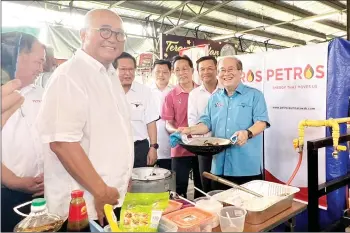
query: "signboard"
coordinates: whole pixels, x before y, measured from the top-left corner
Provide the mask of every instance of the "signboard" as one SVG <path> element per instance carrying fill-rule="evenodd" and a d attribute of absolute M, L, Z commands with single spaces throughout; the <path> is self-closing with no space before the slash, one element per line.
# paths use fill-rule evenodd
<path fill-rule="evenodd" d="M 299 156 L 293 146 L 293 139 L 298 138 L 298 124 L 301 120 L 308 119 L 312 119 L 319 120 L 326 119 L 326 102 L 327 74 L 328 43 L 320 44 L 256 54 L 241 55 L 235 56 L 243 62 L 243 73 L 242 82 L 247 85 L 251 86 L 263 91 L 267 104 L 271 127 L 265 131 L 264 136 L 265 172 L 266 181 L 267 180 L 279 183 L 286 183 L 291 176 L 298 162 Z M 299 170 L 291 185 L 298 187 L 302 190 L 296 195 L 297 199 L 307 202 L 307 163 L 306 156 L 307 152 L 305 143 L 303 154 L 303 159 Z M 326 169 L 325 148 L 319 150 L 319 163 L 314 165 L 319 167 L 319 184 L 326 182 Z M 306 128 L 304 142 L 314 139 L 326 137 L 324 127 Z M 327 207 L 326 195 L 320 199 L 320 207 Z"/>
<path fill-rule="evenodd" d="M 234 44 L 230 43 L 213 41 L 209 40 L 193 38 L 191 37 L 187 37 L 172 35 L 161 34 L 160 41 L 160 57 L 163 59 L 172 59 L 173 56 L 179 55 L 179 51 L 184 48 L 195 46 L 199 45 L 208 44 L 208 55 L 214 56 L 216 57 L 233 55 L 237 54 L 236 49 Z"/>

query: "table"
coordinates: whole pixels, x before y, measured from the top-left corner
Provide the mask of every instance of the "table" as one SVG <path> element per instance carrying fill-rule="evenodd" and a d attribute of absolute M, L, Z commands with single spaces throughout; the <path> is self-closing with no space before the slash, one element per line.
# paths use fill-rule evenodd
<path fill-rule="evenodd" d="M 292 223 L 294 226 L 295 222 L 295 216 L 307 209 L 307 205 L 303 203 L 297 201 L 293 201 L 292 206 L 284 211 L 263 223 L 258 225 L 254 225 L 247 223 L 245 223 L 244 232 L 258 232 L 269 231 L 278 226 L 292 219 Z M 220 226 L 213 228 L 213 232 L 221 232 Z M 290 230 L 293 230 L 293 226 L 291 227 L 292 229 Z"/>

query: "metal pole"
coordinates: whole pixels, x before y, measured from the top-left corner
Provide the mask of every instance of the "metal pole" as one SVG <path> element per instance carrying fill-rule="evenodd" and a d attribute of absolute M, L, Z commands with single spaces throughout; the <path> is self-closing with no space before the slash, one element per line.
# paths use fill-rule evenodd
<path fill-rule="evenodd" d="M 350 0 L 347 0 L 347 40 L 350 40 Z"/>
<path fill-rule="evenodd" d="M 318 148 L 313 148 L 313 146 L 311 142 L 307 142 L 307 165 L 308 195 L 308 231 L 311 232 L 318 232 L 319 230 L 319 212 L 318 203 L 319 199 L 318 192 Z"/>

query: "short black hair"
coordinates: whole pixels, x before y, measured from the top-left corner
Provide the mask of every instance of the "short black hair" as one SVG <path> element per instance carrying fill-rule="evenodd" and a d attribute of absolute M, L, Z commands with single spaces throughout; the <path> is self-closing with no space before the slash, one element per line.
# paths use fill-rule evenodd
<path fill-rule="evenodd" d="M 193 68 L 193 63 L 191 59 L 186 55 L 181 56 L 179 55 L 175 56 L 174 56 L 172 60 L 172 65 L 173 69 L 175 66 L 174 66 L 176 62 L 180 60 L 184 60 L 188 61 L 190 68 Z"/>
<path fill-rule="evenodd" d="M 197 66 L 197 70 L 199 70 L 199 63 L 203 61 L 210 60 L 212 60 L 214 63 L 216 67 L 217 65 L 217 59 L 213 56 L 204 56 L 200 58 L 196 61 Z"/>
<path fill-rule="evenodd" d="M 113 63 L 112 63 L 115 69 L 119 68 L 118 67 L 118 61 L 119 59 L 128 58 L 132 60 L 134 64 L 134 68 L 138 67 L 137 66 L 136 59 L 130 54 L 126 52 L 123 52 L 120 56 L 115 59 Z"/>
<path fill-rule="evenodd" d="M 167 65 L 170 71 L 171 71 L 172 66 L 170 61 L 161 59 L 157 59 L 157 61 L 156 59 L 153 65 L 153 68 L 151 69 L 154 69 L 156 65 Z"/>

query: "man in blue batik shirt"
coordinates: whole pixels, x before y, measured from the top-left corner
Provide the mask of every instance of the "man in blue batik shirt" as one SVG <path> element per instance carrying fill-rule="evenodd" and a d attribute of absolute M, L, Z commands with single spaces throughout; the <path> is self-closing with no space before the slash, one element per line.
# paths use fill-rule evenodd
<path fill-rule="evenodd" d="M 212 95 L 209 101 L 204 114 L 200 118 L 199 122 L 196 126 L 179 128 L 178 131 L 184 134 L 200 135 L 212 131 L 214 137 L 229 139 L 233 135 L 237 135 L 237 143 L 218 154 L 213 156 L 211 173 L 241 185 L 252 180 L 262 179 L 261 166 L 263 151 L 262 142 L 262 132 L 270 126 L 266 103 L 262 92 L 254 88 L 245 85 L 241 83 L 242 71 L 242 62 L 236 58 L 232 57 L 227 57 L 220 60 L 218 66 L 218 78 L 224 88 Z M 212 182 L 213 190 L 227 189 L 228 187 L 217 182 Z"/>

